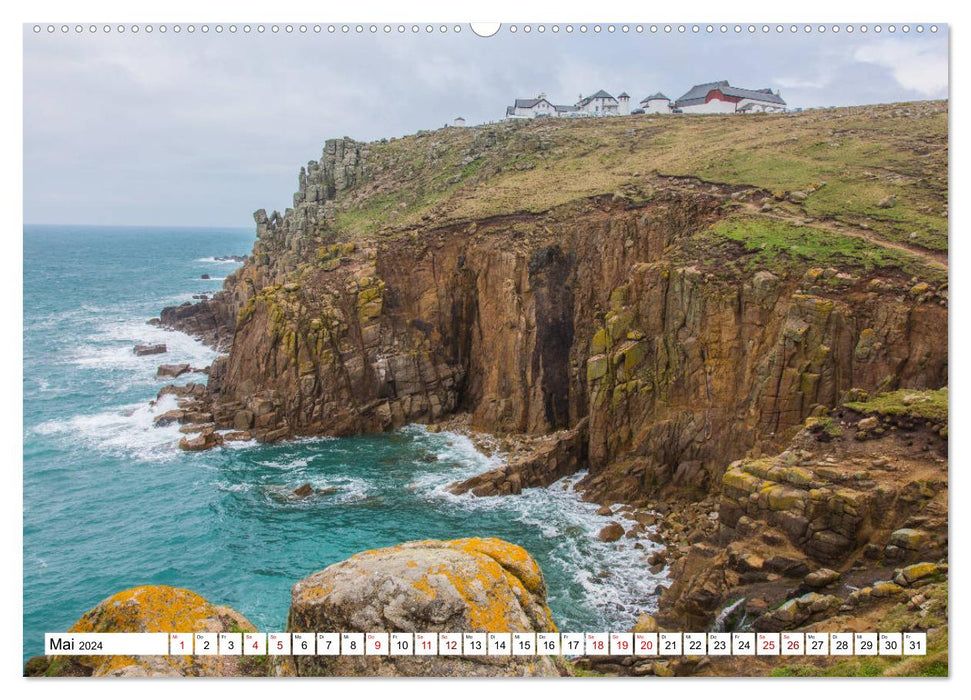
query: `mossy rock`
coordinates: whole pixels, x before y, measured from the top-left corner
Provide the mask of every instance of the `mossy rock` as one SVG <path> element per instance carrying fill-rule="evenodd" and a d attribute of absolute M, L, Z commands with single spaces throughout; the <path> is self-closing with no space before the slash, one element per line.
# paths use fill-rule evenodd
<path fill-rule="evenodd" d="M 609 368 L 609 361 L 606 355 L 601 354 L 590 358 L 587 362 L 587 381 L 590 382 L 596 381 L 606 376 Z"/>
<path fill-rule="evenodd" d="M 948 418 L 948 391 L 946 387 L 938 390 L 917 390 L 903 389 L 878 394 L 863 401 L 849 401 L 842 404 L 847 408 L 865 414 L 875 414 L 887 416 L 903 416 L 923 419 L 934 422 L 946 422 Z"/>

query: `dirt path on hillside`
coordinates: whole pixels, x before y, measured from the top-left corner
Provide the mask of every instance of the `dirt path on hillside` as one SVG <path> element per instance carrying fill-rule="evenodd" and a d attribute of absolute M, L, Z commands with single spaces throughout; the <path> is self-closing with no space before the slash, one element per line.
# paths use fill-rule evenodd
<path fill-rule="evenodd" d="M 903 252 L 922 258 L 929 266 L 946 271 L 948 267 L 948 253 L 944 251 L 933 251 L 925 248 L 887 240 L 870 231 L 837 222 L 831 219 L 815 219 L 809 224 L 801 224 L 809 227 L 828 231 L 837 234 L 857 238 L 878 246 Z M 742 202 L 745 211 L 756 215 L 781 220 L 794 225 L 799 225 L 801 218 L 787 212 L 778 210 L 762 211 L 760 206 L 761 202 L 750 202 Z"/>

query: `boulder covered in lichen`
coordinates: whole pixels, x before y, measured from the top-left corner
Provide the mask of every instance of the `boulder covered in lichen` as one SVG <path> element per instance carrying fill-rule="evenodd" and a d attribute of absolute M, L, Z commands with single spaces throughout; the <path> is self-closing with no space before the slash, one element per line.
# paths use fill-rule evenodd
<path fill-rule="evenodd" d="M 244 617 L 228 607 L 214 605 L 193 591 L 165 586 L 139 586 L 110 596 L 82 616 L 68 631 L 76 633 L 240 632 L 255 631 L 255 627 Z M 27 662 L 27 675 L 140 677 L 149 676 L 218 676 L 263 675 L 265 669 L 247 669 L 247 664 L 252 665 L 252 659 L 236 656 L 69 656 L 35 657 Z"/>
<path fill-rule="evenodd" d="M 341 631 L 352 632 L 556 632 L 546 601 L 546 587 L 540 567 L 523 548 L 494 538 L 471 538 L 448 541 L 416 541 L 384 549 L 366 551 L 303 579 L 293 589 L 287 629 L 292 632 Z M 549 657 L 348 656 L 295 656 L 290 671 L 298 675 L 383 676 L 558 676 L 558 664 Z"/>

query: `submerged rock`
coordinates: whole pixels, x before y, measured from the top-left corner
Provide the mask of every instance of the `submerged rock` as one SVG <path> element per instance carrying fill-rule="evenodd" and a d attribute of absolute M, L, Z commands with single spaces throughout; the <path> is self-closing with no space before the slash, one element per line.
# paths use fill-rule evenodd
<path fill-rule="evenodd" d="M 540 568 L 524 549 L 495 538 L 475 538 L 450 541 L 419 541 L 359 554 L 308 577 L 294 585 L 287 629 L 292 632 L 308 632 L 317 630 L 412 632 L 556 632 L 546 601 L 546 587 Z M 549 657 L 348 656 L 296 656 L 290 671 L 297 675 L 350 676 L 559 676 L 557 664 Z"/>
<path fill-rule="evenodd" d="M 133 351 L 136 356 L 145 356 L 157 354 L 162 354 L 167 352 L 167 344 L 139 344 L 134 346 Z M 154 321 L 156 319 L 152 319 L 148 322 Z"/>
<path fill-rule="evenodd" d="M 305 483 L 292 491 L 292 495 L 298 498 L 305 498 L 313 495 L 315 492 L 314 488 L 309 483 Z"/>

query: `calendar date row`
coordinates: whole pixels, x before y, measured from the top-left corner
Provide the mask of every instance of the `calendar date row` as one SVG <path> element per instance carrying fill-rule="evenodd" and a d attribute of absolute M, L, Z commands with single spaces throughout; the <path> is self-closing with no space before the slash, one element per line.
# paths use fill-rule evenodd
<path fill-rule="evenodd" d="M 240 632 L 236 633 L 48 633 L 45 637 L 45 654 L 50 655 L 184 655 L 255 656 L 259 655 L 376 656 L 730 656 L 874 655 L 893 656 L 926 654 L 926 633 L 917 632 L 826 633 L 812 632 L 751 633 L 747 632 L 571 633 L 466 633 L 458 632 L 278 633 Z"/>

